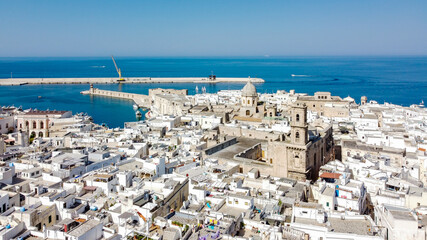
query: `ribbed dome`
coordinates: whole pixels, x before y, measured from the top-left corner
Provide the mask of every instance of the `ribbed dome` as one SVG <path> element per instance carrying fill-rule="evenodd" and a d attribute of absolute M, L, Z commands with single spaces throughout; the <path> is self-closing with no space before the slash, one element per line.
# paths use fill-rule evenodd
<path fill-rule="evenodd" d="M 251 82 L 249 82 L 243 87 L 242 92 L 242 96 L 245 97 L 257 97 L 257 93 L 256 88 Z"/>

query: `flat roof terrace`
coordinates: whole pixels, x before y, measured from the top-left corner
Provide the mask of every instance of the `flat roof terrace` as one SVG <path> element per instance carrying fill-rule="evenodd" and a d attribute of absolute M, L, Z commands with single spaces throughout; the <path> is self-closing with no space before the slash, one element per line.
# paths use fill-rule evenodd
<path fill-rule="evenodd" d="M 254 139 L 244 138 L 237 138 L 237 143 L 236 143 L 216 152 L 208 157 L 212 158 L 233 159 L 235 155 L 245 150 L 254 146 L 255 145 L 266 141 Z"/>

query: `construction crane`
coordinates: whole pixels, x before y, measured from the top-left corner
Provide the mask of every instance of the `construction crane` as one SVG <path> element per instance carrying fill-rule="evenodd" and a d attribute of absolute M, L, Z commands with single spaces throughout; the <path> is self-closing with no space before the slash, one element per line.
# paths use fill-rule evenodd
<path fill-rule="evenodd" d="M 113 56 L 111 56 L 117 72 L 119 76 L 118 82 L 119 81 L 125 81 L 125 80 L 123 77 L 122 79 L 120 67 L 119 69 L 118 67 Z"/>

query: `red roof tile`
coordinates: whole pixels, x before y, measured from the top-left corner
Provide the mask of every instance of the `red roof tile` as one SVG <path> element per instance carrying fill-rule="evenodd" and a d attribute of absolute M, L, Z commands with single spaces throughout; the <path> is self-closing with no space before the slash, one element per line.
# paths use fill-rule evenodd
<path fill-rule="evenodd" d="M 342 175 L 338 173 L 333 173 L 325 172 L 321 174 L 320 177 L 321 178 L 325 178 L 340 179 L 338 178 Z"/>

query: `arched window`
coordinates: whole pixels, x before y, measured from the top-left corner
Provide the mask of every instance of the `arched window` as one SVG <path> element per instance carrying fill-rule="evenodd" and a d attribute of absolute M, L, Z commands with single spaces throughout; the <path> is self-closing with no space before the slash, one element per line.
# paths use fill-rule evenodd
<path fill-rule="evenodd" d="M 250 105 L 250 101 L 249 98 L 247 102 L 248 104 L 249 105 Z"/>
<path fill-rule="evenodd" d="M 26 128 L 27 127 L 29 127 L 29 122 L 27 120 L 25 123 Z"/>
<path fill-rule="evenodd" d="M 299 114 L 296 114 L 296 121 L 299 122 L 300 118 Z"/>
<path fill-rule="evenodd" d="M 37 128 L 36 123 L 36 121 L 33 121 L 33 128 Z"/>
<path fill-rule="evenodd" d="M 39 125 L 41 130 L 42 129 L 44 128 L 44 122 L 42 121 L 41 120 Z"/>
<path fill-rule="evenodd" d="M 38 136 L 39 134 L 39 137 L 43 137 L 43 132 L 39 132 Z"/>
<path fill-rule="evenodd" d="M 299 141 L 300 137 L 300 133 L 298 131 L 297 133 L 296 131 L 295 136 L 296 141 Z"/>
<path fill-rule="evenodd" d="M 295 158 L 299 159 L 299 155 L 297 154 L 295 154 L 294 157 Z"/>
<path fill-rule="evenodd" d="M 246 110 L 246 116 L 249 116 L 250 115 L 250 111 L 248 110 Z"/>

